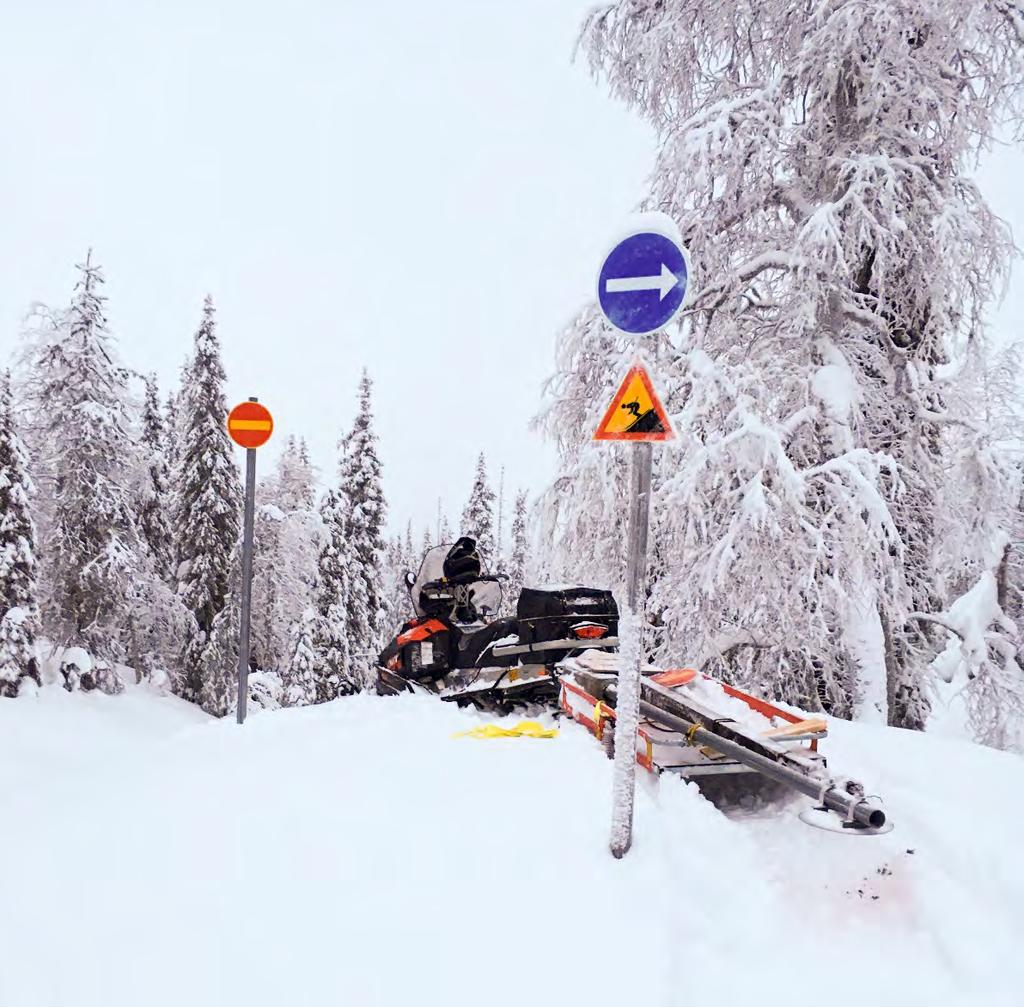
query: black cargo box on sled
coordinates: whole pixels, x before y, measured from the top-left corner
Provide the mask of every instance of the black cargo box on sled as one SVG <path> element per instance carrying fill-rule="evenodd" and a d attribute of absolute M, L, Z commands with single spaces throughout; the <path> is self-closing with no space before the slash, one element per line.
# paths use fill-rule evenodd
<path fill-rule="evenodd" d="M 526 644 L 570 638 L 571 627 L 583 622 L 594 622 L 608 627 L 607 637 L 617 636 L 619 615 L 616 603 L 611 591 L 582 587 L 547 590 L 524 588 L 518 601 L 517 616 L 520 643 Z"/>

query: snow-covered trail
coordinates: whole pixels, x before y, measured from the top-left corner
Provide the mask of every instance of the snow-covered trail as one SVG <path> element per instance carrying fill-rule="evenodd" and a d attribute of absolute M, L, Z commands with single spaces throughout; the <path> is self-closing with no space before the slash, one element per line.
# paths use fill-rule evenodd
<path fill-rule="evenodd" d="M 1024 930 L 1024 868 L 1018 855 L 1021 814 L 1011 795 L 1024 794 L 1024 760 L 968 745 L 879 728 L 836 724 L 829 748 L 833 763 L 877 786 L 897 826 L 890 836 L 859 840 L 810 829 L 793 818 L 793 807 L 728 819 L 678 780 L 646 781 L 638 796 L 635 847 L 621 863 L 607 855 L 611 767 L 589 735 L 567 723 L 554 741 L 452 739 L 480 719 L 425 699 L 350 698 L 322 707 L 255 715 L 245 727 L 208 720 L 186 705 L 131 688 L 121 697 L 84 697 L 46 688 L 38 699 L 0 704 L 0 1003 L 2 1007 L 315 1004 L 680 1004 L 697 1001 L 778 1003 L 1005 1004 L 1017 1003 L 1024 970 L 1017 948 Z"/>

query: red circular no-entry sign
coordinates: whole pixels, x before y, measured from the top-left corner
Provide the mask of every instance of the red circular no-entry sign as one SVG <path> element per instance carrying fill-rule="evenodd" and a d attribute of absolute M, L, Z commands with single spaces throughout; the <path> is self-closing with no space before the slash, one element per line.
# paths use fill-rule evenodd
<path fill-rule="evenodd" d="M 260 447 L 270 439 L 273 429 L 273 419 L 269 410 L 260 403 L 253 401 L 246 401 L 235 406 L 228 415 L 227 426 L 229 434 L 234 441 L 241 446 L 248 449 Z"/>

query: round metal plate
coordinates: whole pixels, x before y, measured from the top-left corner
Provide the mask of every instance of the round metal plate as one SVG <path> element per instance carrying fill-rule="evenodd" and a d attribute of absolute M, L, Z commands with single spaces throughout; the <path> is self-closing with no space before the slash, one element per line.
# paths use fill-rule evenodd
<path fill-rule="evenodd" d="M 888 821 L 879 828 L 871 828 L 848 823 L 836 813 L 817 807 L 809 807 L 801 811 L 798 816 L 799 820 L 810 826 L 834 833 L 859 837 L 885 835 L 892 831 L 894 827 L 892 823 Z"/>

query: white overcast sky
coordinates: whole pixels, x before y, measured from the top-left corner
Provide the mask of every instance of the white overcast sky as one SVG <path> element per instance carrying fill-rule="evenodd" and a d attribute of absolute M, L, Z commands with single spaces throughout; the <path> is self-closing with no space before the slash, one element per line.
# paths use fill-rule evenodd
<path fill-rule="evenodd" d="M 609 97 L 572 56 L 577 27 L 591 0 L 398 0 L 377 4 L 344 0 L 196 2 L 10 0 L 4 7 L 0 37 L 0 353 L 9 356 L 30 302 L 65 303 L 76 263 L 91 245 L 106 271 L 109 317 L 126 364 L 158 375 L 166 391 L 188 350 L 206 291 L 216 298 L 231 400 L 257 394 L 274 412 L 279 437 L 304 434 L 325 477 L 333 477 L 336 440 L 352 419 L 358 370 L 366 364 L 376 382 L 376 408 L 392 528 L 433 522 L 439 495 L 455 520 L 468 492 L 477 453 L 485 449 L 494 475 L 503 463 L 507 487 L 540 490 L 553 470 L 551 449 L 527 429 L 552 364 L 555 332 L 590 295 L 603 246 L 642 195 L 654 148 L 648 129 Z M 994 206 L 1024 235 L 1024 204 L 1018 196 L 1024 156 L 1006 149 L 988 161 L 981 180 Z M 1017 279 L 996 325 L 1016 333 L 1024 316 L 1024 286 Z"/>

